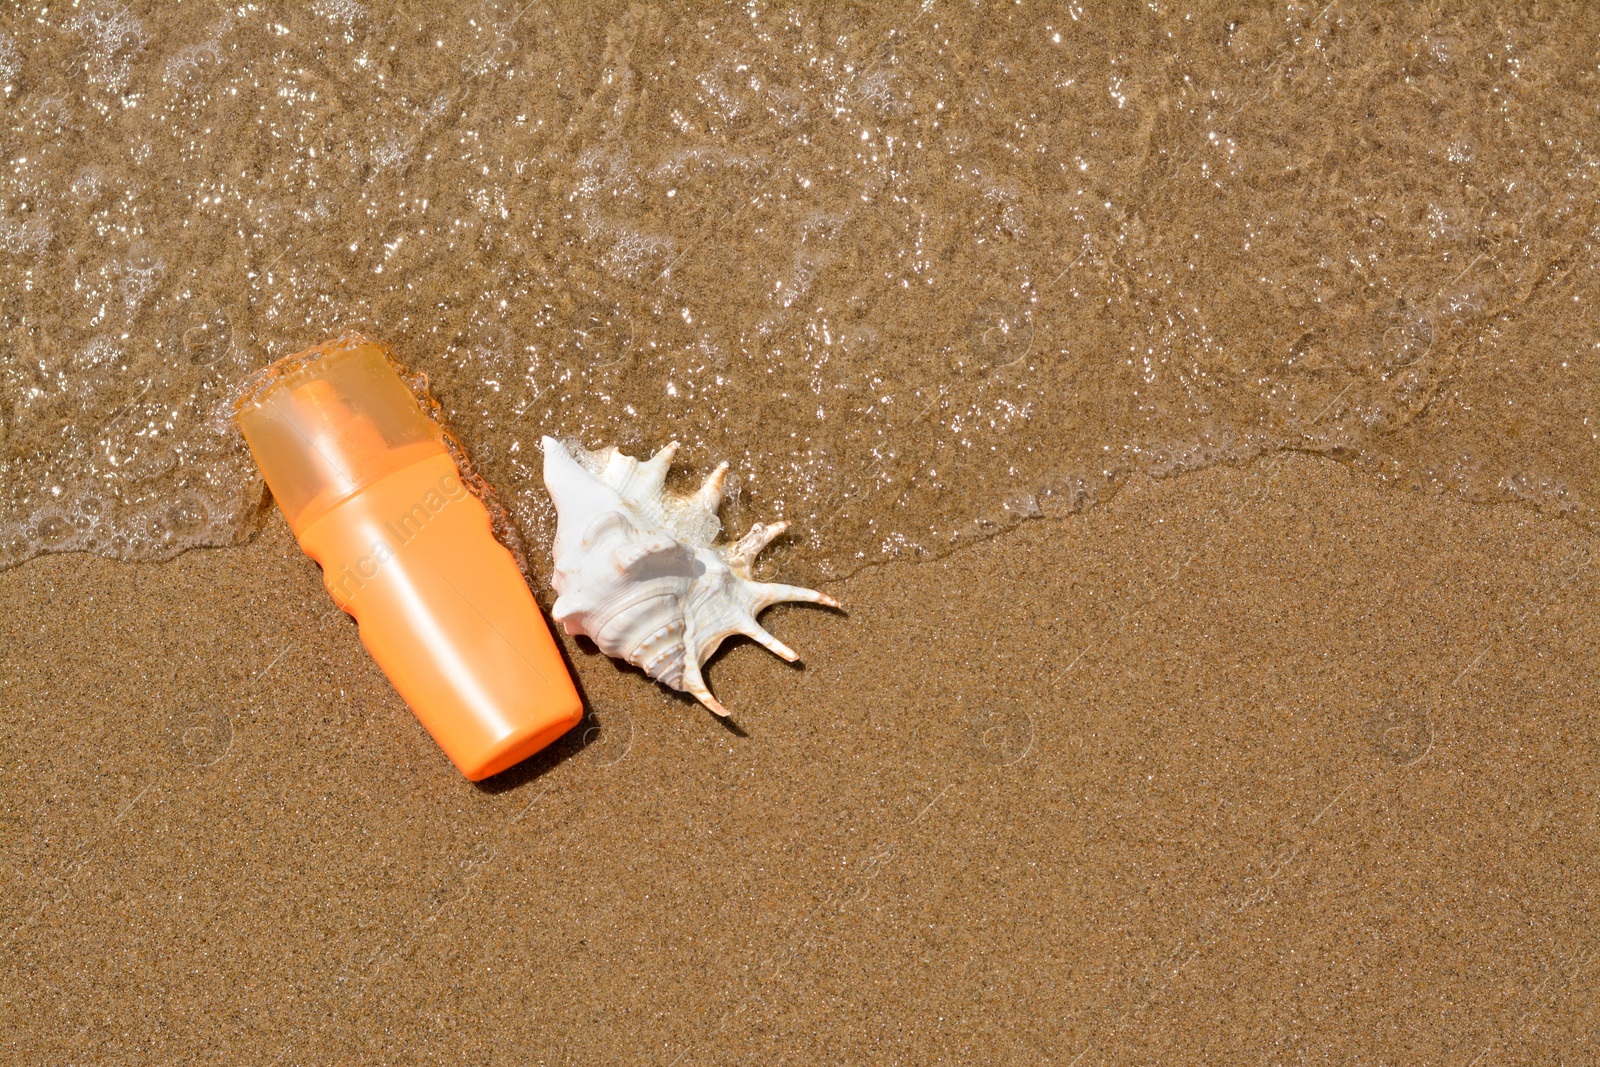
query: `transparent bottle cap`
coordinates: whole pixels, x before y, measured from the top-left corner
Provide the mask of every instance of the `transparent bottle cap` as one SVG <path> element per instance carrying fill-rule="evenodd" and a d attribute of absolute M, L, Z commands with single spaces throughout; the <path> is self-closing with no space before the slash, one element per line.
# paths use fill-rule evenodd
<path fill-rule="evenodd" d="M 446 450 L 441 427 L 426 416 L 385 346 L 355 333 L 286 358 L 265 369 L 240 401 L 236 412 L 240 428 L 276 501 L 297 534 L 345 498 L 393 472 Z"/>

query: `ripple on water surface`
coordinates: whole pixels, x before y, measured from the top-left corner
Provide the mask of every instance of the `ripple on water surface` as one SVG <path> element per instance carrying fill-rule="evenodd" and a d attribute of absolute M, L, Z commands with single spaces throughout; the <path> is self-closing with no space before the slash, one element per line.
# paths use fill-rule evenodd
<path fill-rule="evenodd" d="M 1584 7 L 1502 15 L 1399 8 L 1358 14 L 1319 4 L 1231 15 L 921 8 L 900 13 L 822 3 L 685 13 L 630 5 L 549 15 L 491 6 L 404 11 L 324 0 L 308 6 L 115 4 L 15 7 L 0 22 L 5 167 L 0 170 L 0 566 L 67 548 L 143 560 L 250 536 L 264 493 L 225 409 L 232 384 L 266 361 L 352 328 L 378 335 L 431 380 L 451 422 L 536 541 L 552 532 L 535 443 L 546 433 L 642 452 L 679 437 L 685 479 L 728 457 L 738 476 L 724 514 L 730 528 L 783 516 L 796 524 L 784 573 L 810 581 L 886 558 L 932 554 L 1031 517 L 1080 509 L 1133 472 L 1167 475 L 1289 447 L 1335 455 L 1399 484 L 1486 500 L 1513 499 L 1584 520 L 1594 488 L 1595 348 L 1596 88 Z"/>

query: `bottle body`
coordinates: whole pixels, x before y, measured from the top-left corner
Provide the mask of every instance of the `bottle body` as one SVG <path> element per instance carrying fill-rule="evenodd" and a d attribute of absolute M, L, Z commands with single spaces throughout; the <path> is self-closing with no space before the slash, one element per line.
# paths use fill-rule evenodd
<path fill-rule="evenodd" d="M 337 605 L 357 619 L 362 641 L 401 696 L 462 773 L 474 782 L 504 770 L 549 744 L 581 719 L 582 704 L 550 631 L 511 553 L 494 538 L 489 512 L 464 482 L 438 425 L 427 419 L 381 346 L 355 335 L 282 361 L 288 369 L 240 405 L 239 423 L 303 550 L 322 566 L 324 584 Z"/>
<path fill-rule="evenodd" d="M 442 449 L 439 454 L 391 473 L 340 503 L 299 533 L 300 546 L 323 567 L 324 584 L 337 605 L 357 619 L 363 643 L 425 727 L 466 777 L 475 781 L 502 771 L 549 744 L 579 721 L 583 710 L 557 647 L 510 553 L 493 538 L 489 513 L 463 484 L 452 459 Z"/>

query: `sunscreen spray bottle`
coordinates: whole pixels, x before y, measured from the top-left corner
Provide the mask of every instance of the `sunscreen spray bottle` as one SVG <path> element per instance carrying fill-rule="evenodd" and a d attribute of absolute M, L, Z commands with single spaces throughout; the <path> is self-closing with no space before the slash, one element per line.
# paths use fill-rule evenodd
<path fill-rule="evenodd" d="M 357 619 L 362 641 L 404 700 L 466 778 L 476 781 L 508 768 L 554 741 L 582 718 L 581 701 L 545 622 L 510 552 L 494 538 L 488 509 L 465 485 L 438 423 L 427 417 L 383 345 L 353 333 L 274 363 L 238 404 L 237 421 L 267 483 L 304 551 L 322 566 L 324 583 L 337 605 Z"/>

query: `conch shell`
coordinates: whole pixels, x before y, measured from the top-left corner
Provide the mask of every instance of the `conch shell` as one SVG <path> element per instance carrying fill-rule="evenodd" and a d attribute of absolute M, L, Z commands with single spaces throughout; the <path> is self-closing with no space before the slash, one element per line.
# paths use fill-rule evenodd
<path fill-rule="evenodd" d="M 544 436 L 544 480 L 557 509 L 553 585 L 558 595 L 551 615 L 570 634 L 588 636 L 605 654 L 628 661 L 665 686 L 690 693 L 718 716 L 729 714 L 708 689 L 700 668 L 727 637 L 744 633 L 788 662 L 797 655 L 758 624 L 756 615 L 779 602 L 804 601 L 839 607 L 835 600 L 811 589 L 754 581 L 751 568 L 758 553 L 789 526 L 784 522 L 756 526 L 734 545 L 713 545 L 722 528 L 718 516 L 728 464 L 722 462 L 692 497 L 665 492 L 664 482 L 679 443 L 671 442 L 643 463 L 611 447 L 597 452 Z"/>

